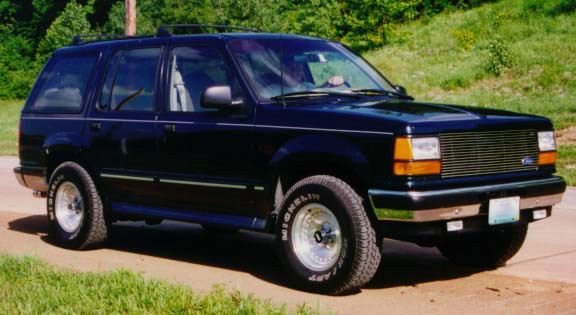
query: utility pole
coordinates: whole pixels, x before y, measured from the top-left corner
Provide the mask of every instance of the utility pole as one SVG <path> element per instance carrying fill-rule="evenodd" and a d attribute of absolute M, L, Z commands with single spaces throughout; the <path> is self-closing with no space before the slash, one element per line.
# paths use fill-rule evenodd
<path fill-rule="evenodd" d="M 125 18 L 125 34 L 129 36 L 133 36 L 136 35 L 136 0 L 125 0 L 125 9 L 126 13 Z"/>

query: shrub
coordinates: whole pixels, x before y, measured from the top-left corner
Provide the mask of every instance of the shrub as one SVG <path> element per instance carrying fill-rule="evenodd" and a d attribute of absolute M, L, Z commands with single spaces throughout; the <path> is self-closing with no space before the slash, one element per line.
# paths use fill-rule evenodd
<path fill-rule="evenodd" d="M 511 68 L 513 63 L 512 59 L 511 54 L 508 47 L 500 37 L 496 36 L 490 42 L 488 46 L 488 53 L 487 72 L 496 76 L 500 76 L 504 69 Z"/>
<path fill-rule="evenodd" d="M 466 29 L 462 30 L 457 30 L 457 29 L 452 31 L 452 33 L 455 38 L 457 42 L 458 46 L 466 50 L 470 49 L 474 43 L 475 39 L 475 34 L 471 31 Z"/>
<path fill-rule="evenodd" d="M 48 29 L 46 35 L 39 45 L 37 53 L 37 56 L 40 61 L 47 59 L 50 53 L 56 49 L 70 44 L 74 35 L 90 33 L 91 28 L 86 16 L 86 12 L 81 5 L 78 5 L 75 0 L 73 0 L 68 3 L 62 13 L 52 24 Z"/>

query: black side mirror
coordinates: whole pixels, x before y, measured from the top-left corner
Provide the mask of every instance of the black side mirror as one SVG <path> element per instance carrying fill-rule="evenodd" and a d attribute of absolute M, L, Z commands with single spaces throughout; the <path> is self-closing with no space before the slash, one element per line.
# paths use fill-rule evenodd
<path fill-rule="evenodd" d="M 220 85 L 218 86 L 212 86 L 207 88 L 203 93 L 201 97 L 201 106 L 205 108 L 226 109 L 231 109 L 239 107 L 238 102 L 233 102 L 231 90 L 230 86 L 224 85 Z"/>
<path fill-rule="evenodd" d="M 397 92 L 404 95 L 408 95 L 407 92 L 406 88 L 403 86 L 399 85 L 395 85 L 394 87 Z"/>

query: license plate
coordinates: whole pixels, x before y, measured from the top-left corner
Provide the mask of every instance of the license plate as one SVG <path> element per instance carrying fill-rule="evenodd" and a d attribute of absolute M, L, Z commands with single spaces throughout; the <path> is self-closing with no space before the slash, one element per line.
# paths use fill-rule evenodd
<path fill-rule="evenodd" d="M 519 209 L 520 197 L 509 197 L 505 198 L 491 199 L 489 202 L 489 224 L 492 225 L 502 224 L 512 222 L 517 222 L 520 218 L 520 211 Z"/>

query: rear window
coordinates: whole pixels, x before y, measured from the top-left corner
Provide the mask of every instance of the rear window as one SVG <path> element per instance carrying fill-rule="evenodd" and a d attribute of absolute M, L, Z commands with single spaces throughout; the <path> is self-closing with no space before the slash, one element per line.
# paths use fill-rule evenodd
<path fill-rule="evenodd" d="M 97 55 L 59 55 L 51 58 L 38 80 L 37 86 L 35 90 L 35 95 L 29 104 L 27 109 L 33 111 L 79 112 L 82 109 L 87 83 L 97 59 Z"/>

